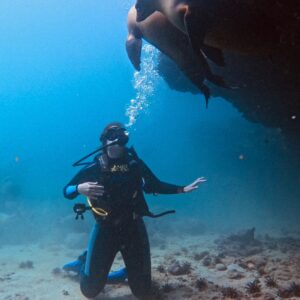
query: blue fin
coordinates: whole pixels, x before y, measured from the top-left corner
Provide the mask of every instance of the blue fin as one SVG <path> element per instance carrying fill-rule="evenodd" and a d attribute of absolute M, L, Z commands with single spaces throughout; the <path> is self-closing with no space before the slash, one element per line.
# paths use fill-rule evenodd
<path fill-rule="evenodd" d="M 63 266 L 63 270 L 67 272 L 73 272 L 79 274 L 83 271 L 86 259 L 87 250 L 81 255 L 79 256 L 77 260 L 68 263 Z M 116 283 L 125 281 L 127 277 L 127 273 L 126 268 L 122 268 L 118 270 L 113 272 L 110 272 L 108 276 L 108 283 Z"/>
<path fill-rule="evenodd" d="M 127 273 L 126 268 L 122 268 L 117 271 L 111 272 L 110 272 L 108 276 L 108 283 L 112 283 L 121 282 L 125 281 L 125 280 L 127 277 Z"/>

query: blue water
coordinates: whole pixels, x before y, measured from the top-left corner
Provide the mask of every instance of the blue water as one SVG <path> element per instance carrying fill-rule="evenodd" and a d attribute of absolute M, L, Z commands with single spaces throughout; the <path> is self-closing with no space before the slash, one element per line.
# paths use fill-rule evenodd
<path fill-rule="evenodd" d="M 132 99 L 139 99 L 144 92 L 144 105 L 130 128 L 130 143 L 161 180 L 186 185 L 199 176 L 204 176 L 209 180 L 192 194 L 152 197 L 147 197 L 150 206 L 157 210 L 164 208 L 177 208 L 176 219 L 197 218 L 212 230 L 228 228 L 236 229 L 254 226 L 261 228 L 296 226 L 299 214 L 300 178 L 297 158 L 287 148 L 279 129 L 266 129 L 258 124 L 250 123 L 224 99 L 214 97 L 206 110 L 203 96 L 171 91 L 165 83 L 150 70 L 146 75 L 153 76 L 149 84 L 153 90 L 149 93 L 146 86 L 135 88 L 138 79 L 126 55 L 125 42 L 127 33 L 126 18 L 131 1 L 103 1 L 81 0 L 23 1 L 1 0 L 0 5 L 0 183 L 4 213 L 19 213 L 22 220 L 27 211 L 40 215 L 43 222 L 72 213 L 72 203 L 63 198 L 62 188 L 78 170 L 71 167 L 72 162 L 99 146 L 99 133 L 106 124 L 116 120 L 126 123 L 130 122 L 127 111 Z M 12 188 L 6 189 L 8 182 Z"/>

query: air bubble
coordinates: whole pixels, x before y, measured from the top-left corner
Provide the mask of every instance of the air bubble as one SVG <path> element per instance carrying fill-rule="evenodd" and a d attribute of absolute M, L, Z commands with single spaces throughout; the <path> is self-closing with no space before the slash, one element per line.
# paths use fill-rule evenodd
<path fill-rule="evenodd" d="M 149 107 L 150 103 L 150 97 L 154 94 L 159 75 L 156 69 L 157 60 L 158 54 L 158 50 L 151 45 L 147 44 L 142 47 L 142 53 L 143 57 L 141 67 L 141 72 L 134 72 L 132 83 L 136 94 L 135 98 L 130 100 L 130 103 L 126 109 L 126 115 L 129 119 L 126 126 L 130 127 L 136 123 L 137 118 L 141 113 L 146 112 Z"/>

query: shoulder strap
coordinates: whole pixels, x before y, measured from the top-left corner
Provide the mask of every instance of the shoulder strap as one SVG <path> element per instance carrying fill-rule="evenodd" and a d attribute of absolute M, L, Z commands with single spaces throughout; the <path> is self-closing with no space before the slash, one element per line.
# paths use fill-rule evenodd
<path fill-rule="evenodd" d="M 107 154 L 103 153 L 100 154 L 100 155 L 96 157 L 96 159 L 100 165 L 102 171 L 104 172 L 108 172 L 109 170 L 109 164 Z"/>
<path fill-rule="evenodd" d="M 128 150 L 128 154 L 135 160 L 138 162 L 139 160 L 139 158 L 136 151 L 135 150 L 133 146 L 131 146 Z"/>

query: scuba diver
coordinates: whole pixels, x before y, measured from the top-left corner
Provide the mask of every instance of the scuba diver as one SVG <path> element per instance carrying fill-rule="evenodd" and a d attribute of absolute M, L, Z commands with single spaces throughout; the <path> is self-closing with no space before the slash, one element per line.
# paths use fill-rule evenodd
<path fill-rule="evenodd" d="M 129 139 L 127 131 L 122 123 L 114 122 L 107 125 L 100 136 L 100 140 L 103 146 L 101 152 L 95 156 L 94 161 L 88 164 L 64 187 L 64 196 L 69 199 L 73 199 L 80 195 L 86 196 L 89 206 L 96 220 L 95 224 L 90 237 L 87 250 L 75 263 L 64 265 L 66 270 L 76 266 L 80 275 L 80 284 L 81 292 L 88 298 L 94 298 L 101 292 L 107 281 L 122 280 L 127 277 L 129 286 L 133 294 L 139 299 L 152 299 L 151 278 L 151 264 L 149 240 L 143 219 L 144 216 L 155 218 L 176 211 L 167 211 L 156 215 L 150 212 L 143 193 L 162 194 L 174 194 L 191 192 L 197 189 L 200 184 L 207 180 L 202 177 L 197 179 L 192 183 L 186 186 L 179 186 L 160 181 L 137 155 L 133 148 L 125 147 Z M 126 268 L 109 274 L 112 265 L 117 252 L 121 252 Z M 82 218 L 82 203 L 81 207 L 73 210 L 79 215 L 79 210 Z"/>

